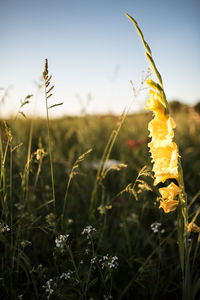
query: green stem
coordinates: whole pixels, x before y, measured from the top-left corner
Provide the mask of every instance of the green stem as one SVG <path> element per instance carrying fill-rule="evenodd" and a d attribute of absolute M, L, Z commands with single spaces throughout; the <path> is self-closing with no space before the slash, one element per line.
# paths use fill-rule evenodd
<path fill-rule="evenodd" d="M 179 201 L 178 224 L 178 238 L 179 252 L 182 271 L 183 285 L 183 300 L 186 300 L 191 299 L 191 287 L 190 266 L 190 257 L 189 253 L 188 236 L 188 213 L 187 200 L 187 196 L 185 192 L 185 190 L 183 178 L 183 173 L 181 165 L 179 160 L 179 185 L 181 189 L 181 191 L 179 195 Z"/>
<path fill-rule="evenodd" d="M 25 187 L 26 195 L 26 202 L 28 202 L 28 193 L 29 177 L 30 164 L 31 156 L 31 150 L 32 142 L 33 126 L 33 118 L 32 118 L 30 126 L 29 139 L 28 145 L 27 160 L 26 177 L 26 189 Z M 30 208 L 30 203 L 27 203 L 29 208 Z"/>
<path fill-rule="evenodd" d="M 53 166 L 52 151 L 51 147 L 50 130 L 49 120 L 48 105 L 47 96 L 46 83 L 45 85 L 45 92 L 46 108 L 47 125 L 48 135 L 48 144 L 49 148 L 50 164 L 51 172 L 52 188 L 52 193 L 54 204 L 54 209 L 55 207 L 55 196 L 54 179 Z"/>
<path fill-rule="evenodd" d="M 61 219 L 62 230 L 64 227 L 64 221 L 65 211 L 67 200 L 69 188 L 71 181 L 72 177 L 70 173 L 69 179 L 68 181 L 66 190 L 64 200 L 63 209 Z"/>

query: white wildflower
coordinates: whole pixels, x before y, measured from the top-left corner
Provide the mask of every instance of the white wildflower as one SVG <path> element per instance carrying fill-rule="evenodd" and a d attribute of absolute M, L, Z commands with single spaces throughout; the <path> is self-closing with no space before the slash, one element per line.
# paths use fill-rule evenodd
<path fill-rule="evenodd" d="M 86 226 L 83 230 L 81 234 L 83 235 L 87 235 L 87 239 L 89 239 L 91 235 L 95 232 L 96 232 L 96 229 L 90 225 L 88 226 Z"/>
<path fill-rule="evenodd" d="M 1 222 L 0 224 L 0 232 L 4 233 L 5 232 L 9 232 L 10 230 L 9 226 L 7 225 L 3 225 Z"/>
<path fill-rule="evenodd" d="M 70 270 L 66 273 L 62 273 L 60 277 L 60 279 L 62 279 L 66 280 L 71 278 L 71 276 L 74 272 Z"/>
<path fill-rule="evenodd" d="M 118 261 L 118 257 L 116 256 L 109 256 L 109 254 L 107 254 L 104 256 L 100 259 L 99 258 L 99 262 L 100 264 L 102 269 L 103 269 L 107 268 L 111 270 L 112 269 L 117 269 L 119 265 Z"/>
<path fill-rule="evenodd" d="M 158 233 L 160 229 L 161 225 L 161 223 L 157 222 L 155 222 L 150 225 L 151 229 L 154 233 Z"/>
<path fill-rule="evenodd" d="M 59 235 L 55 240 L 56 247 L 59 248 L 63 253 L 64 249 L 64 248 L 66 244 L 66 242 L 69 236 L 68 234 L 64 235 Z"/>
<path fill-rule="evenodd" d="M 49 299 L 51 295 L 52 295 L 54 291 L 52 287 L 53 283 L 53 279 L 51 277 L 45 284 L 44 286 L 43 284 L 43 289 L 44 287 L 46 294 L 47 292 L 47 299 Z"/>
<path fill-rule="evenodd" d="M 91 259 L 91 263 L 92 265 L 96 263 L 97 261 L 97 257 L 95 256 Z"/>

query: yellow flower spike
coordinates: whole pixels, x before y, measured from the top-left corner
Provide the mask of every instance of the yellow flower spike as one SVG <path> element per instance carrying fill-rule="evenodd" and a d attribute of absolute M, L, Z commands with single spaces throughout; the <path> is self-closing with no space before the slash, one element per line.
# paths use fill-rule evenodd
<path fill-rule="evenodd" d="M 129 15 L 127 15 L 134 24 L 144 44 L 146 51 L 145 53 L 150 63 L 151 68 L 159 83 L 155 83 L 152 79 L 147 80 L 147 84 L 156 91 L 154 94 L 150 93 L 150 99 L 148 102 L 147 109 L 154 111 L 154 120 L 150 122 L 149 126 L 150 136 L 153 140 L 149 143 L 150 151 L 152 155 L 152 161 L 154 164 L 153 168 L 155 180 L 153 185 L 156 185 L 160 182 L 164 182 L 170 178 L 176 178 L 181 192 L 178 195 L 178 200 L 173 200 L 175 199 L 171 196 L 176 194 L 176 187 L 172 188 L 172 192 L 168 186 L 168 190 L 160 190 L 165 194 L 165 198 L 169 194 L 168 198 L 161 200 L 160 205 L 163 209 L 165 213 L 168 213 L 175 210 L 180 202 L 180 206 L 178 212 L 178 241 L 180 261 L 183 278 L 183 299 L 191 299 L 190 254 L 188 243 L 188 232 L 193 231 L 200 232 L 200 227 L 193 223 L 188 226 L 187 197 L 185 190 L 182 169 L 177 147 L 174 140 L 174 134 L 173 130 L 176 126 L 174 121 L 169 115 L 169 107 L 164 90 L 163 85 L 162 78 L 154 62 L 150 48 L 144 38 L 143 34 L 136 21 Z M 162 104 L 165 108 L 165 110 L 162 109 Z M 161 102 L 161 106 L 157 101 L 157 100 Z"/>

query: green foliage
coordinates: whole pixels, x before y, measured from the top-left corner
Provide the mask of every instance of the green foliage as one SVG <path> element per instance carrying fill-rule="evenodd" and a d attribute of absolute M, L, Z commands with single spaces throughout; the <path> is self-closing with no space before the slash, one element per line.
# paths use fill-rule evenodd
<path fill-rule="evenodd" d="M 48 139 L 46 132 L 46 121 L 42 119 L 25 119 L 9 120 L 5 123 L 1 122 L 1 177 L 0 196 L 1 204 L 0 237 L 1 267 L 0 282 L 2 299 L 45 299 L 51 299 L 103 299 L 112 295 L 113 299 L 132 299 L 132 294 L 137 299 L 181 298 L 181 271 L 179 263 L 177 241 L 177 227 L 174 223 L 176 212 L 165 215 L 158 209 L 157 192 L 152 184 L 151 165 L 147 146 L 148 138 L 147 124 L 151 117 L 149 113 L 133 115 L 128 115 L 118 134 L 107 159 L 107 163 L 101 164 L 102 155 L 112 133 L 119 125 L 119 118 L 115 116 L 99 116 L 71 117 L 52 120 L 50 129 L 53 157 L 56 209 L 52 197 L 51 174 L 49 166 Z M 189 211 L 190 219 L 194 218 L 198 206 L 200 176 L 198 167 L 200 138 L 200 131 L 197 120 L 192 112 L 181 111 L 175 116 L 177 125 L 181 122 L 182 126 L 177 126 L 176 136 L 183 156 L 183 170 L 186 175 L 186 186 L 191 204 Z M 199 252 L 198 234 L 191 233 L 191 258 L 195 260 L 192 265 L 193 282 L 193 299 L 199 299 L 199 270 L 198 266 Z M 99 165 L 103 171 L 96 195 L 93 218 L 90 217 L 90 199 L 95 186 Z M 68 182 L 69 182 L 65 216 L 62 223 L 63 206 Z M 27 163 L 27 153 L 30 146 L 30 130 L 33 124 L 30 155 Z M 27 173 L 27 165 L 29 169 L 29 178 L 24 185 L 24 169 Z M 93 148 L 92 152 L 87 150 Z"/>

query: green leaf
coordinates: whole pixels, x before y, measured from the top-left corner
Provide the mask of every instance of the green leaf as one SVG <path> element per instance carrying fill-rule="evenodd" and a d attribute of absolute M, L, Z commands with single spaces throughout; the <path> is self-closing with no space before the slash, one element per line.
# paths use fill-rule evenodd
<path fill-rule="evenodd" d="M 35 211 L 37 211 L 44 207 L 49 205 L 50 203 L 54 202 L 54 200 L 50 200 L 46 202 L 35 209 Z"/>

